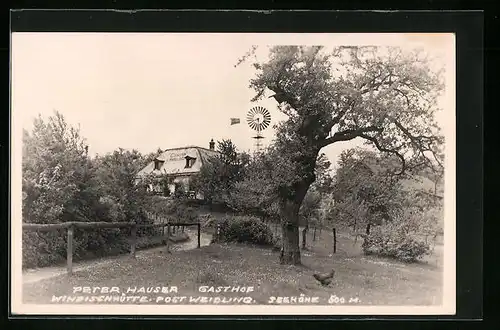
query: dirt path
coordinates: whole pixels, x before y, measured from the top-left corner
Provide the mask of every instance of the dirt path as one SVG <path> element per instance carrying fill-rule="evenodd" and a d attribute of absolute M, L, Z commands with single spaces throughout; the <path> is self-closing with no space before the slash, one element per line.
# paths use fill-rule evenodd
<path fill-rule="evenodd" d="M 53 267 L 47 267 L 23 270 L 23 284 L 32 283 L 66 274 L 66 267 L 62 266 L 57 266 Z M 106 266 L 115 260 L 124 256 L 122 255 L 119 256 L 102 258 L 94 260 L 82 261 L 74 264 L 73 271 L 76 272 L 89 269 L 90 268 Z M 190 240 L 185 242 L 173 244 L 171 247 L 171 251 L 191 250 L 197 248 L 197 232 L 193 230 L 186 230 L 186 233 L 190 236 Z M 141 256 L 154 253 L 165 249 L 165 246 L 156 247 L 137 251 L 136 255 Z M 209 245 L 211 241 L 211 235 L 202 232 L 200 238 L 200 245 L 205 246 Z"/>

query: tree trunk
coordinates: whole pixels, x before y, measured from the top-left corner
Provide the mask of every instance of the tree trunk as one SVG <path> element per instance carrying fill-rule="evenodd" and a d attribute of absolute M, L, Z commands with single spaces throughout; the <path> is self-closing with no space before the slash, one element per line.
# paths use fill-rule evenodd
<path fill-rule="evenodd" d="M 313 241 L 316 241 L 316 232 L 317 228 L 315 227 L 314 226 L 313 235 Z"/>
<path fill-rule="evenodd" d="M 282 206 L 281 214 L 282 212 L 282 248 L 280 258 L 280 264 L 291 264 L 296 265 L 301 263 L 299 243 L 300 245 L 299 234 L 298 212 L 301 204 L 291 201 L 286 201 Z"/>
<path fill-rule="evenodd" d="M 285 223 L 282 227 L 284 235 L 283 236 L 282 249 L 280 257 L 280 264 L 290 264 L 297 265 L 301 263 L 299 244 L 299 230 L 298 225 L 290 223 Z"/>
<path fill-rule="evenodd" d="M 368 236 L 370 233 L 371 224 L 369 222 L 366 227 L 366 235 Z"/>

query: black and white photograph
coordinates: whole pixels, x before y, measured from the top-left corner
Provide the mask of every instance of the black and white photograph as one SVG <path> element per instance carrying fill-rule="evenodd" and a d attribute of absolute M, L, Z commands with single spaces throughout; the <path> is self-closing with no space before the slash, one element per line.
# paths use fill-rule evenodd
<path fill-rule="evenodd" d="M 11 298 L 13 314 L 214 315 L 435 315 L 454 314 L 456 301 L 455 132 L 455 35 L 451 33 L 164 33 L 12 32 L 11 67 Z"/>

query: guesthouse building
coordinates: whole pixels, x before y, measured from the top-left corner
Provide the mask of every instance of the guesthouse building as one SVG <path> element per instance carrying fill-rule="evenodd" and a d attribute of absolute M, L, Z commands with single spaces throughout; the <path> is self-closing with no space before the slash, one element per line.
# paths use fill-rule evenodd
<path fill-rule="evenodd" d="M 201 169 L 210 159 L 219 153 L 215 150 L 215 143 L 212 138 L 209 144 L 209 149 L 197 146 L 189 146 L 169 149 L 165 150 L 151 162 L 138 172 L 137 177 L 137 181 L 147 177 L 168 178 L 168 186 L 170 194 L 174 194 L 179 187 L 185 193 L 192 195 L 194 194 L 190 186 L 193 177 L 201 171 Z M 150 190 L 160 193 L 164 192 L 164 188 L 158 184 L 149 184 Z M 202 196 L 195 196 L 198 198 L 202 198 Z"/>

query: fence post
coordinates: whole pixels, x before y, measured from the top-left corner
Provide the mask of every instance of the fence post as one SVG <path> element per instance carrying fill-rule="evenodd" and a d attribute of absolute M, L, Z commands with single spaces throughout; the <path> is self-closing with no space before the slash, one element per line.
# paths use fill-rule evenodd
<path fill-rule="evenodd" d="M 72 224 L 71 223 L 67 229 L 67 271 L 68 275 L 72 275 L 73 271 L 73 264 L 72 266 L 73 260 L 73 237 L 74 229 Z"/>
<path fill-rule="evenodd" d="M 333 253 L 336 253 L 336 245 L 337 241 L 336 236 L 336 228 L 333 228 Z"/>
<path fill-rule="evenodd" d="M 201 239 L 200 235 L 201 229 L 201 225 L 199 222 L 197 226 L 198 239 L 198 243 L 197 247 L 200 248 L 201 246 Z"/>
<path fill-rule="evenodd" d="M 131 257 L 135 259 L 136 253 L 137 233 L 137 228 L 135 223 L 134 223 L 131 228 Z"/>
<path fill-rule="evenodd" d="M 306 238 L 308 229 L 307 224 L 302 231 L 302 249 L 306 249 Z"/>
<path fill-rule="evenodd" d="M 171 229 L 170 225 L 170 221 L 168 221 L 167 224 L 167 232 L 166 245 L 166 249 L 169 254 L 170 251 L 170 233 Z"/>

